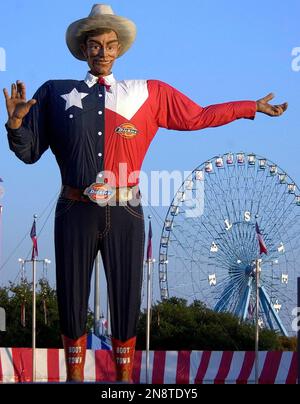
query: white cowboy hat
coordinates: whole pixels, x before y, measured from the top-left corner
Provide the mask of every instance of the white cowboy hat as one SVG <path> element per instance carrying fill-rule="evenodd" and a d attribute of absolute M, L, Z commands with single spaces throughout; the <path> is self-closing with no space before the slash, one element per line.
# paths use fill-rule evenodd
<path fill-rule="evenodd" d="M 89 17 L 76 21 L 69 26 L 66 33 L 66 40 L 68 48 L 74 57 L 80 60 L 86 60 L 80 47 L 82 43 L 82 36 L 84 33 L 98 29 L 105 28 L 111 29 L 117 33 L 119 41 L 121 47 L 119 57 L 123 55 L 132 45 L 136 37 L 136 25 L 131 21 L 123 17 L 116 16 L 112 10 L 111 6 L 102 4 L 95 4 L 93 7 Z"/>

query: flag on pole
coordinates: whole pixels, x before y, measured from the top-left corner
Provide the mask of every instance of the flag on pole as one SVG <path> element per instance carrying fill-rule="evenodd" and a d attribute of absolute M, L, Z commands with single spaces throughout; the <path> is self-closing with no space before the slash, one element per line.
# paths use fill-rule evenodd
<path fill-rule="evenodd" d="M 267 255 L 268 254 L 268 250 L 264 241 L 263 236 L 259 228 L 258 223 L 256 223 L 256 231 L 258 239 L 260 251 L 260 255 L 265 254 Z"/>
<path fill-rule="evenodd" d="M 32 250 L 32 260 L 34 260 L 38 255 L 37 234 L 36 236 L 36 221 L 34 220 L 33 224 L 31 229 L 30 236 L 32 240 L 33 245 Z"/>
<path fill-rule="evenodd" d="M 101 346 L 101 350 L 112 351 L 112 347 L 111 338 L 107 336 L 103 335 L 100 336 Z"/>
<path fill-rule="evenodd" d="M 151 221 L 150 219 L 149 226 L 148 238 L 147 255 L 147 260 L 148 262 L 152 260 L 152 226 Z"/>
<path fill-rule="evenodd" d="M 4 194 L 4 190 L 1 184 L 0 187 L 0 198 L 2 198 Z M 0 176 L 0 184 L 4 182 L 2 178 Z"/>
<path fill-rule="evenodd" d="M 108 329 L 108 323 L 107 319 L 103 318 L 102 318 L 101 323 L 104 331 L 105 330 L 105 332 L 102 333 L 104 334 Z"/>

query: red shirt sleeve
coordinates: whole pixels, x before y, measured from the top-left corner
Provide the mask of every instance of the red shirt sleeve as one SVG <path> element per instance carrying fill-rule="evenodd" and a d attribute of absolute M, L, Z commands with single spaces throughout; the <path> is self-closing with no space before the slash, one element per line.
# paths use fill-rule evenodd
<path fill-rule="evenodd" d="M 149 80 L 148 85 L 151 101 L 151 106 L 155 121 L 159 127 L 175 130 L 187 131 L 198 130 L 206 128 L 222 126 L 241 118 L 254 119 L 256 114 L 257 109 L 256 102 L 252 101 L 243 101 L 212 105 L 204 108 L 198 105 L 183 94 L 174 88 L 165 83 L 159 81 Z"/>

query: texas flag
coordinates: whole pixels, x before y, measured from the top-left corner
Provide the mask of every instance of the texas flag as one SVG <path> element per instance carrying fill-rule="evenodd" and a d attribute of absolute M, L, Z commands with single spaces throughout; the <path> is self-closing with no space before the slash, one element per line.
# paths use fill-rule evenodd
<path fill-rule="evenodd" d="M 268 254 L 268 250 L 264 241 L 262 233 L 261 233 L 257 222 L 256 224 L 256 231 L 258 239 L 260 251 L 260 255 L 265 254 L 267 255 Z"/>
<path fill-rule="evenodd" d="M 147 260 L 149 263 L 152 259 L 152 234 L 153 236 L 152 231 L 152 225 L 150 220 L 149 227 L 148 237 L 147 254 Z"/>
<path fill-rule="evenodd" d="M 31 230 L 30 235 L 31 238 L 33 243 L 32 254 L 32 260 L 34 260 L 38 255 L 37 237 L 36 232 L 36 221 L 34 220 Z"/>
<path fill-rule="evenodd" d="M 1 199 L 4 193 L 4 190 L 1 184 L 2 183 L 4 182 L 2 178 L 0 176 L 0 197 Z M 2 207 L 0 207 L 0 213 L 2 213 Z"/>

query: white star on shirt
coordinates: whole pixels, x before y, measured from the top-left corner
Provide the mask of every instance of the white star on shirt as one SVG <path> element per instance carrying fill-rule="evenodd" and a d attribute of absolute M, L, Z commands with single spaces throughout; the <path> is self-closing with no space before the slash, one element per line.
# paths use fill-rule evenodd
<path fill-rule="evenodd" d="M 83 109 L 82 103 L 82 99 L 89 95 L 85 93 L 79 93 L 75 87 L 69 94 L 61 95 L 61 96 L 65 101 L 66 99 L 66 107 L 65 109 L 66 111 L 73 106 L 75 106 L 81 109 Z"/>

